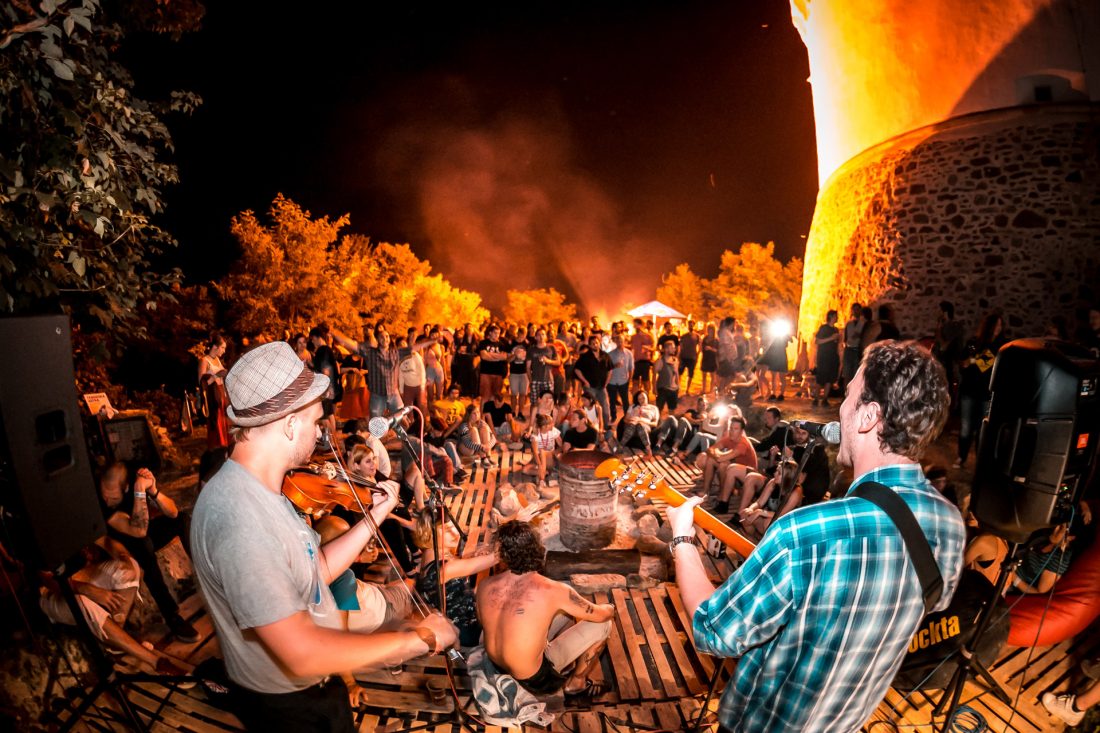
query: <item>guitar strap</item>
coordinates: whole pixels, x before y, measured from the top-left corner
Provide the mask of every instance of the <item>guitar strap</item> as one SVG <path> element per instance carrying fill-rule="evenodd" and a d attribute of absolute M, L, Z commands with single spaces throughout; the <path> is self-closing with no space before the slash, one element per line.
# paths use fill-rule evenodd
<path fill-rule="evenodd" d="M 888 515 L 902 536 L 922 587 L 926 614 L 932 610 L 941 598 L 943 589 L 943 579 L 927 539 L 918 522 L 906 503 L 892 490 L 878 482 L 864 482 L 848 492 L 847 496 L 862 498 L 874 504 Z"/>

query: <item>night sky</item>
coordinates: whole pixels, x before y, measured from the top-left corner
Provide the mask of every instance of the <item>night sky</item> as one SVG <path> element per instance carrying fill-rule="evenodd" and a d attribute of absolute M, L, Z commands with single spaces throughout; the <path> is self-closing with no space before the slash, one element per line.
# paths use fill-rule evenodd
<path fill-rule="evenodd" d="M 227 273 L 236 244 L 228 232 L 230 217 L 246 208 L 264 213 L 279 191 L 318 215 L 351 214 L 350 230 L 379 241 L 406 242 L 456 285 L 478 291 L 490 307 L 500 307 L 506 288 L 558 287 L 592 311 L 652 298 L 661 274 L 684 261 L 705 277 L 716 273 L 720 251 L 747 241 L 775 241 L 781 257 L 801 255 L 817 191 L 812 110 L 806 52 L 791 23 L 788 2 L 705 2 L 405 4 L 361 3 L 295 4 L 291 14 L 271 3 L 209 1 L 202 30 L 173 43 L 164 38 L 128 40 L 123 59 L 136 73 L 139 94 L 154 98 L 173 88 L 193 89 L 205 102 L 193 118 L 170 117 L 182 183 L 166 192 L 168 211 L 161 222 L 182 242 L 178 260 L 193 281 L 213 280 Z"/>

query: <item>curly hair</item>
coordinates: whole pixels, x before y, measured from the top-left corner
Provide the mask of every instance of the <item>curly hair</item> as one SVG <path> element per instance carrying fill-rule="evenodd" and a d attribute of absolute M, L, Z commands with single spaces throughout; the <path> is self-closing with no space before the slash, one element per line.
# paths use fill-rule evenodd
<path fill-rule="evenodd" d="M 880 445 L 884 450 L 919 461 L 927 448 L 940 434 L 947 418 L 949 406 L 948 382 L 944 368 L 929 351 L 913 341 L 883 341 L 870 346 L 862 359 L 863 387 L 859 397 L 859 404 L 877 403 L 880 407 L 882 425 L 879 436 Z"/>
<path fill-rule="evenodd" d="M 512 520 L 502 524 L 497 530 L 494 542 L 500 559 L 506 568 L 512 572 L 518 574 L 542 570 L 544 565 L 545 551 L 537 531 L 527 523 L 516 520 Z"/>

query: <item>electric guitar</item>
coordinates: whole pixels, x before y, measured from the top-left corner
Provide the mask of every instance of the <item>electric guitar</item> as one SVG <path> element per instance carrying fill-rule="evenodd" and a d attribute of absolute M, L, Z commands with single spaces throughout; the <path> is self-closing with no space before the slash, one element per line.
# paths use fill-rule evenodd
<path fill-rule="evenodd" d="M 595 471 L 596 477 L 609 479 L 611 485 L 619 494 L 628 492 L 636 499 L 657 497 L 672 506 L 680 506 L 688 499 L 683 494 L 669 486 L 665 480 L 655 476 L 642 465 L 628 465 L 616 458 L 610 458 L 598 465 Z M 697 506 L 694 510 L 695 523 L 709 532 L 744 558 L 748 557 L 757 546 L 751 541 L 702 508 Z"/>

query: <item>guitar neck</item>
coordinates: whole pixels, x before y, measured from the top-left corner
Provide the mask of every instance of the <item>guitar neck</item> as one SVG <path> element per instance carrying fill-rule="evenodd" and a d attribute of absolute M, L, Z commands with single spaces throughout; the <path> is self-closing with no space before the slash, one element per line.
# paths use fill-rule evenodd
<path fill-rule="evenodd" d="M 697 505 L 694 509 L 694 518 L 697 525 L 712 534 L 743 557 L 747 558 L 755 548 L 755 544 L 734 530 L 719 519 Z M 670 505 L 678 507 L 688 499 L 683 494 L 661 481 L 652 493 L 656 495 Z"/>

